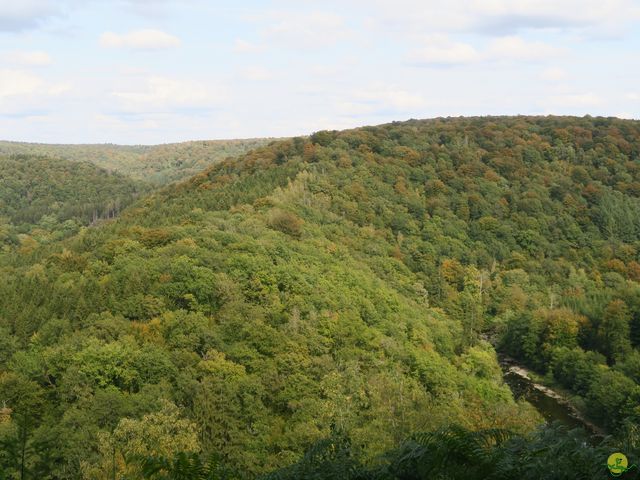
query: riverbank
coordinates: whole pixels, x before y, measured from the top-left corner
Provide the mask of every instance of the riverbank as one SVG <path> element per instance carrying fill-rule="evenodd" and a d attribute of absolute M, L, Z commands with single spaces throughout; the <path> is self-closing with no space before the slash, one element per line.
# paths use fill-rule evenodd
<path fill-rule="evenodd" d="M 500 355 L 499 361 L 503 371 L 504 380 L 511 389 L 516 398 L 522 397 L 534 406 L 548 422 L 559 421 L 571 428 L 583 427 L 595 438 L 602 438 L 606 435 L 606 431 L 586 418 L 584 414 L 575 406 L 567 396 L 551 386 L 543 384 L 541 377 L 534 372 L 508 356 Z"/>

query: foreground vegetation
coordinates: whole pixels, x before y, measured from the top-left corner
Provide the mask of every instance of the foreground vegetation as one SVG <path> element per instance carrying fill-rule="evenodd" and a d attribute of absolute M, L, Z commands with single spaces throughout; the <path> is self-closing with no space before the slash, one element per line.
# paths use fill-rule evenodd
<path fill-rule="evenodd" d="M 117 219 L 52 243 L 24 237 L 0 258 L 0 395 L 1 466 L 10 478 L 100 479 L 140 477 L 145 463 L 133 459 L 190 464 L 215 454 L 217 470 L 242 472 L 243 479 L 275 472 L 282 478 L 351 478 L 325 474 L 333 468 L 352 468 L 354 479 L 384 471 L 388 478 L 460 478 L 458 467 L 478 478 L 580 478 L 542 475 L 553 456 L 594 469 L 602 454 L 570 434 L 534 430 L 541 420 L 527 404 L 515 402 L 503 381 L 494 350 L 483 334 L 499 339 L 501 349 L 581 395 L 586 412 L 616 435 L 619 446 L 640 421 L 640 253 L 640 123 L 609 118 L 505 118 L 412 121 L 280 141 L 217 164 L 187 181 L 153 193 L 123 211 Z M 415 431 L 436 432 L 402 443 Z"/>
<path fill-rule="evenodd" d="M 296 464 L 260 477 L 260 480 L 419 480 L 435 478 L 443 480 L 504 480 L 513 479 L 532 480 L 551 479 L 592 480 L 612 478 L 607 465 L 608 455 L 622 447 L 620 443 L 614 445 L 608 440 L 597 446 L 590 445 L 587 437 L 579 430 L 568 431 L 558 424 L 539 429 L 525 437 L 495 429 L 472 432 L 458 427 L 448 427 L 430 433 L 414 434 L 400 446 L 382 456 L 375 466 L 363 465 L 359 458 L 359 449 L 344 433 L 333 431 L 331 436 L 314 444 Z M 131 460 L 140 466 L 139 478 L 148 479 L 230 480 L 247 478 L 245 474 L 221 465 L 215 456 L 204 462 L 199 456 L 180 453 L 171 459 L 156 457 L 138 457 Z M 623 446 L 628 455 L 633 459 L 638 457 L 637 432 L 629 431 Z M 631 467 L 628 472 L 613 471 L 621 478 L 636 478 L 636 467 Z"/>

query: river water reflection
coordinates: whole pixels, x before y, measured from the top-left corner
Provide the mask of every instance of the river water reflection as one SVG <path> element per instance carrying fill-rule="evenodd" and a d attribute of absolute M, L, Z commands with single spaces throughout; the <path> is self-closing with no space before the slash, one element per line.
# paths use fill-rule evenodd
<path fill-rule="evenodd" d="M 513 392 L 514 398 L 519 399 L 523 398 L 536 408 L 548 423 L 558 421 L 570 428 L 575 428 L 580 427 L 584 428 L 590 433 L 594 440 L 603 438 L 603 432 L 593 425 L 581 418 L 578 412 L 570 405 L 565 402 L 561 399 L 555 397 L 552 392 L 546 393 L 544 387 L 538 386 L 537 388 L 535 382 L 523 375 L 522 369 L 513 360 L 504 358 L 500 362 L 505 382 Z"/>

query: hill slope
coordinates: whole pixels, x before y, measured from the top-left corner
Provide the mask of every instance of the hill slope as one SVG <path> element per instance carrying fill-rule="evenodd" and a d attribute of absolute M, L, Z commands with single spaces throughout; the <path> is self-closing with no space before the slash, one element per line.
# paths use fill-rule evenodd
<path fill-rule="evenodd" d="M 216 162 L 226 158 L 240 155 L 254 148 L 267 144 L 272 139 L 243 139 L 239 140 L 198 141 L 152 146 L 126 146 L 106 144 L 88 145 L 68 145 L 27 143 L 0 141 L 0 155 L 16 155 L 47 156 L 65 159 L 76 162 L 89 162 L 102 168 L 123 174 L 137 180 L 158 184 L 163 184 L 190 177 Z"/>
<path fill-rule="evenodd" d="M 502 339 L 503 348 L 542 371 L 552 368 L 558 380 L 582 395 L 591 416 L 615 429 L 623 420 L 638 422 L 638 338 L 640 298 L 637 273 L 639 240 L 640 123 L 613 119 L 503 118 L 412 121 L 340 132 L 319 132 L 310 137 L 278 142 L 216 165 L 186 182 L 163 189 L 124 211 L 115 222 L 86 230 L 64 242 L 3 260 L 0 294 L 0 395 L 13 411 L 4 438 L 28 438 L 30 469 L 43 468 L 44 458 L 59 478 L 104 478 L 116 459 L 121 473 L 135 467 L 125 465 L 126 455 L 149 452 L 170 456 L 177 451 L 217 453 L 224 463 L 255 473 L 291 464 L 312 442 L 328 434 L 332 425 L 348 433 L 368 460 L 395 445 L 413 431 L 433 429 L 453 423 L 472 429 L 496 427 L 527 431 L 538 421 L 526 406 L 515 403 L 503 382 L 492 347 L 479 338 L 486 331 Z"/>
<path fill-rule="evenodd" d="M 8 157 L 0 156 L 0 232 L 0 244 L 11 240 L 11 231 L 26 232 L 36 227 L 43 233 L 47 231 L 76 230 L 81 225 L 85 225 L 95 220 L 113 217 L 142 193 L 150 190 L 149 186 L 116 173 L 112 173 L 85 162 L 72 162 L 60 159 L 21 155 Z"/>

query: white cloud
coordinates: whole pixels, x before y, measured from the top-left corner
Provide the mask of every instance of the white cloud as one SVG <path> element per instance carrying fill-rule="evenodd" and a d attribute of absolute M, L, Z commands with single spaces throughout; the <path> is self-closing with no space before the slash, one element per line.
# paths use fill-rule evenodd
<path fill-rule="evenodd" d="M 8 97 L 23 95 L 29 95 L 42 87 L 44 83 L 42 79 L 29 73 L 16 70 L 10 70 L 4 69 L 0 71 L 0 99 Z"/>
<path fill-rule="evenodd" d="M 259 53 L 265 50 L 264 45 L 260 45 L 239 39 L 236 39 L 234 45 L 234 51 L 237 53 Z"/>
<path fill-rule="evenodd" d="M 432 35 L 426 39 L 424 46 L 410 52 L 407 59 L 409 63 L 417 65 L 428 66 L 449 66 L 467 64 L 478 62 L 481 58 L 480 53 L 471 45 L 464 43 L 451 41 L 449 38 L 443 35 Z"/>
<path fill-rule="evenodd" d="M 579 31 L 592 35 L 618 35 L 635 20 L 640 19 L 640 8 L 635 0 L 452 0 L 444 2 L 437 0 L 395 0 L 391 2 L 384 0 L 354 0 L 369 12 L 370 24 L 382 30 L 390 29 L 407 33 L 444 32 L 453 33 L 460 32 L 502 36 L 526 30 L 546 30 Z"/>
<path fill-rule="evenodd" d="M 0 69 L 0 115 L 20 115 L 26 112 L 47 110 L 47 101 L 53 97 L 59 96 L 70 90 L 69 85 L 63 84 L 55 84 L 48 82 L 42 78 L 31 73 L 20 70 L 10 69 Z"/>
<path fill-rule="evenodd" d="M 93 116 L 93 123 L 102 130 L 118 131 L 123 133 L 134 128 L 137 130 L 156 130 L 163 126 L 163 120 L 167 120 L 179 121 L 170 115 L 159 114 L 155 114 L 135 116 L 131 116 L 123 118 L 119 115 L 97 114 Z"/>
<path fill-rule="evenodd" d="M 179 46 L 181 44 L 180 39 L 163 31 L 152 29 L 141 29 L 122 34 L 118 34 L 113 32 L 106 32 L 101 35 L 100 39 L 100 43 L 103 47 L 112 48 L 127 48 L 141 50 L 160 50 Z"/>
<path fill-rule="evenodd" d="M 312 65 L 308 70 L 309 74 L 314 77 L 333 77 L 344 72 L 344 67 L 337 65 Z"/>
<path fill-rule="evenodd" d="M 470 44 L 451 40 L 448 36 L 440 34 L 434 34 L 423 39 L 424 46 L 411 51 L 407 57 L 408 63 L 420 66 L 449 66 L 473 64 L 480 62 L 503 61 L 542 61 L 554 58 L 564 53 L 565 51 L 542 42 L 528 42 L 517 36 L 509 36 L 493 39 L 485 49 L 480 49 Z"/>
<path fill-rule="evenodd" d="M 321 48 L 335 45 L 346 40 L 353 35 L 352 31 L 348 28 L 343 17 L 331 13 L 317 12 L 306 13 L 274 12 L 255 20 L 262 22 L 267 21 L 267 26 L 262 31 L 264 37 L 268 40 L 294 48 Z"/>
<path fill-rule="evenodd" d="M 476 26 L 487 32 L 496 31 L 515 31 L 527 29 L 609 29 L 613 26 L 619 28 L 629 20 L 628 15 L 638 15 L 637 7 L 632 0 L 609 0 L 605 2 L 598 0 L 496 0 L 492 1 L 474 1 L 474 9 L 479 15 Z"/>
<path fill-rule="evenodd" d="M 378 84 L 365 88 L 349 92 L 341 96 L 335 103 L 335 107 L 339 115 L 350 116 L 359 116 L 415 113 L 425 106 L 427 103 L 422 95 L 410 92 L 398 87 Z"/>
<path fill-rule="evenodd" d="M 543 80 L 550 81 L 558 81 L 565 80 L 568 76 L 567 72 L 563 69 L 558 67 L 551 67 L 545 69 L 541 72 L 540 76 Z"/>
<path fill-rule="evenodd" d="M 571 108 L 594 107 L 599 106 L 603 104 L 603 99 L 592 92 L 577 94 L 566 94 L 553 96 L 548 99 L 547 105 L 553 107 Z"/>
<path fill-rule="evenodd" d="M 225 99 L 220 89 L 196 81 L 155 76 L 151 76 L 138 84 L 124 90 L 111 92 L 118 101 L 122 112 L 133 114 L 156 112 L 187 111 L 207 110 L 213 108 Z"/>
<path fill-rule="evenodd" d="M 616 29 L 624 36 L 633 24 L 639 0 L 375 0 L 327 0 L 323 3 L 281 1 L 221 9 L 211 2 L 193 1 L 188 9 L 178 0 L 87 0 L 0 0 L 0 36 L 5 37 L 0 54 L 0 116 L 0 126 L 8 135 L 74 141 L 100 138 L 106 141 L 162 142 L 177 138 L 220 137 L 234 134 L 254 135 L 303 133 L 321 125 L 352 126 L 430 115 L 536 113 L 595 113 L 634 112 L 640 104 L 640 92 L 632 80 L 639 75 L 638 40 L 630 33 L 624 42 L 584 41 Z M 164 58 L 165 50 L 143 58 L 135 49 L 167 48 L 179 44 L 181 38 L 184 46 L 168 53 L 184 53 L 174 71 Z M 14 19 L 12 30 L 41 27 L 41 33 L 5 33 L 1 22 L 10 16 Z M 101 32 L 113 30 L 101 39 L 104 47 L 121 48 L 114 55 L 95 55 Z M 28 118 L 19 126 L 24 111 L 33 116 L 44 111 L 48 119 L 35 127 Z M 151 39 L 130 30 L 149 26 L 165 31 Z M 71 93 L 55 95 L 56 82 L 74 82 Z M 119 22 L 110 25 L 103 16 L 110 5 Z M 202 51 L 214 49 L 215 61 L 202 61 Z M 151 20 L 136 13 L 157 11 L 159 3 L 165 6 Z M 52 56 L 57 68 L 33 68 L 50 62 Z M 406 66 L 451 67 L 437 70 L 410 68 Z M 188 41 L 192 29 L 197 29 L 198 42 Z"/>
<path fill-rule="evenodd" d="M 54 2 L 43 0 L 0 0 L 0 31 L 19 31 L 37 27 L 44 20 L 58 13 L 58 8 Z"/>
<path fill-rule="evenodd" d="M 6 53 L 1 56 L 2 60 L 13 65 L 26 66 L 28 67 L 33 66 L 44 66 L 52 64 L 52 60 L 49 54 L 43 51 L 12 51 Z"/>
<path fill-rule="evenodd" d="M 256 66 L 249 66 L 251 67 L 244 68 L 241 72 L 241 76 L 247 80 L 256 81 L 267 81 L 273 79 L 273 74 L 268 70 L 264 68 Z"/>
<path fill-rule="evenodd" d="M 399 88 L 389 87 L 384 87 L 356 93 L 355 98 L 370 102 L 378 103 L 383 106 L 398 111 L 405 111 L 424 106 L 425 102 L 424 98 L 420 95 L 408 92 Z"/>
<path fill-rule="evenodd" d="M 499 60 L 536 61 L 547 60 L 559 56 L 565 52 L 561 49 L 540 41 L 528 42 L 517 36 L 507 36 L 498 38 L 492 41 L 487 52 L 488 58 Z"/>
<path fill-rule="evenodd" d="M 10 97 L 25 95 L 58 95 L 66 91 L 70 88 L 64 84 L 52 84 L 37 76 L 20 70 L 0 69 L 0 99 Z"/>

